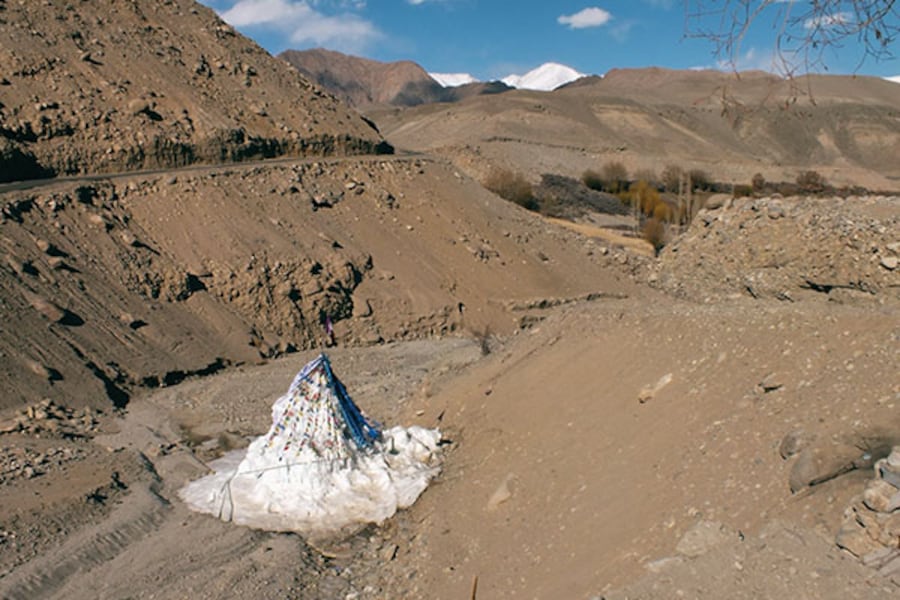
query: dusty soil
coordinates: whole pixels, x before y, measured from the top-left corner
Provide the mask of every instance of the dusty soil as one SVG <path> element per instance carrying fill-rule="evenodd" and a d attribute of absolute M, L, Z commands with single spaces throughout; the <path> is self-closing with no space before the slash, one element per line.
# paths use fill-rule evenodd
<path fill-rule="evenodd" d="M 829 480 L 830 469 L 869 452 L 882 455 L 898 438 L 896 359 L 900 338 L 900 318 L 896 303 L 876 308 L 807 299 L 802 305 L 744 298 L 704 306 L 648 291 L 635 298 L 594 300 L 540 311 L 545 319 L 513 336 L 489 339 L 489 355 L 473 340 L 405 342 L 368 349 L 333 349 L 332 360 L 359 404 L 380 421 L 440 426 L 449 444 L 443 474 L 411 509 L 344 540 L 318 540 L 312 547 L 296 536 L 256 532 L 188 512 L 174 495 L 180 484 L 205 472 L 203 462 L 231 447 L 240 447 L 267 428 L 270 403 L 283 391 L 310 352 L 194 380 L 133 399 L 124 415 L 102 419 L 102 433 L 76 439 L 37 438 L 19 433 L 2 436 L 6 448 L 59 448 L 67 459 L 3 485 L 4 597 L 178 597 L 197 589 L 201 597 L 412 597 L 470 597 L 477 578 L 478 597 L 671 597 L 672 585 L 693 597 L 716 598 L 742 588 L 751 597 L 798 597 L 814 588 L 818 597 L 881 598 L 897 592 L 895 584 L 835 549 L 834 541 L 844 510 L 865 485 L 869 469 L 853 470 Z M 678 551 L 680 540 L 699 523 L 720 523 L 722 534 L 686 555 Z M 819 456 L 809 480 L 824 476 L 828 481 L 792 494 L 789 483 L 803 454 Z M 786 460 L 779 453 L 787 436 L 796 441 L 795 454 Z"/>

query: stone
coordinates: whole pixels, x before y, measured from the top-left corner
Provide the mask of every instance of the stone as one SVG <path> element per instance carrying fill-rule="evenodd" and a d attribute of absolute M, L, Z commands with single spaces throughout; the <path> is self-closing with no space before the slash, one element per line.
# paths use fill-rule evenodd
<path fill-rule="evenodd" d="M 129 112 L 133 115 L 137 115 L 143 113 L 149 112 L 152 108 L 149 102 L 144 99 L 136 98 L 128 101 L 128 108 Z"/>
<path fill-rule="evenodd" d="M 763 393 L 770 393 L 780 389 L 785 386 L 776 373 L 768 373 L 758 384 L 759 390 Z"/>
<path fill-rule="evenodd" d="M 126 230 L 122 230 L 119 235 L 120 239 L 126 244 L 133 247 L 136 247 L 140 245 L 140 243 L 134 235 L 130 231 Z"/>
<path fill-rule="evenodd" d="M 877 462 L 875 468 L 877 476 L 900 490 L 900 469 L 893 468 L 883 460 Z"/>
<path fill-rule="evenodd" d="M 685 558 L 676 556 L 674 557 L 666 557 L 645 563 L 645 568 L 650 572 L 656 574 L 660 573 L 674 566 L 683 563 Z"/>
<path fill-rule="evenodd" d="M 831 446 L 817 446 L 808 448 L 800 452 L 797 459 L 792 468 L 789 480 L 790 489 L 794 493 L 811 486 L 827 481 L 856 468 L 855 461 L 860 457 L 861 451 L 854 446 L 843 444 L 835 444 Z"/>
<path fill-rule="evenodd" d="M 29 370 L 40 378 L 47 380 L 50 380 L 50 372 L 48 368 L 39 362 L 32 360 L 26 360 L 25 365 Z M 34 411 L 33 407 L 29 407 L 30 411 L 29 418 L 34 418 Z"/>
<path fill-rule="evenodd" d="M 878 538 L 883 544 L 888 545 L 897 546 L 900 539 L 900 511 L 896 511 L 889 514 L 879 514 L 877 519 L 879 528 L 879 534 Z"/>
<path fill-rule="evenodd" d="M 639 403 L 643 404 L 653 399 L 659 391 L 660 391 L 670 383 L 673 379 L 673 373 L 664 374 L 653 386 L 648 386 L 640 390 L 638 397 Z"/>
<path fill-rule="evenodd" d="M 859 558 L 879 550 L 883 547 L 871 538 L 863 527 L 854 521 L 845 523 L 839 531 L 835 539 L 837 546 L 849 552 Z"/>
<path fill-rule="evenodd" d="M 889 483 L 881 479 L 873 479 L 867 486 L 863 494 L 863 503 L 872 510 L 879 512 L 888 513 L 900 508 L 900 490 Z"/>
<path fill-rule="evenodd" d="M 880 262 L 881 266 L 887 269 L 892 271 L 896 269 L 900 266 L 900 258 L 893 256 L 886 256 L 882 257 Z"/>
<path fill-rule="evenodd" d="M 784 209 L 779 205 L 769 205 L 767 208 L 767 214 L 770 219 L 776 220 L 784 217 L 785 213 Z"/>
<path fill-rule="evenodd" d="M 900 473 L 900 446 L 895 446 L 892 450 L 886 459 L 886 464 L 894 470 Z"/>
<path fill-rule="evenodd" d="M 881 576 L 889 577 L 900 574 L 900 555 L 894 557 L 880 568 L 878 572 Z M 900 584 L 895 577 L 894 582 L 900 585 Z"/>
<path fill-rule="evenodd" d="M 509 500 L 512 496 L 512 492 L 509 483 L 515 478 L 514 474 L 509 473 L 490 497 L 487 504 L 487 510 L 492 511 L 497 509 L 502 504 Z"/>
<path fill-rule="evenodd" d="M 52 302 L 41 296 L 25 290 L 22 293 L 28 303 L 36 310 L 46 318 L 52 322 L 60 322 L 65 318 L 66 314 L 64 310 Z"/>
<path fill-rule="evenodd" d="M 90 224 L 94 226 L 106 228 L 108 224 L 106 220 L 102 215 L 98 214 L 91 214 L 86 218 Z"/>
<path fill-rule="evenodd" d="M 878 568 L 879 565 L 887 563 L 896 556 L 900 556 L 900 550 L 888 547 L 882 547 L 861 557 L 862 563 L 867 566 Z"/>
<path fill-rule="evenodd" d="M 7 433 L 12 433 L 18 431 L 21 427 L 21 422 L 15 418 L 0 421 L 0 434 Z"/>
<path fill-rule="evenodd" d="M 715 210 L 723 207 L 732 200 L 732 195 L 723 193 L 717 193 L 711 195 L 704 204 L 703 208 L 709 210 Z"/>
<path fill-rule="evenodd" d="M 707 553 L 718 546 L 738 539 L 737 534 L 727 526 L 716 521 L 701 520 L 688 530 L 679 541 L 675 549 L 678 554 L 690 558 L 695 558 Z"/>
<path fill-rule="evenodd" d="M 787 459 L 803 450 L 809 444 L 809 438 L 803 430 L 799 429 L 790 432 L 784 436 L 779 446 L 779 454 L 783 459 Z"/>

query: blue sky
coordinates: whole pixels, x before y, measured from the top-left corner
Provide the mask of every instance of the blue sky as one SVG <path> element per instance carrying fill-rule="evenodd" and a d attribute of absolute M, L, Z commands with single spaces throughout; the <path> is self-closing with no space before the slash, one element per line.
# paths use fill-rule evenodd
<path fill-rule="evenodd" d="M 583 2 L 527 0 L 201 0 L 274 55 L 286 49 L 323 47 L 380 61 L 413 60 L 431 72 L 471 74 L 482 80 L 525 72 L 545 62 L 560 62 L 587 74 L 602 74 L 613 68 L 656 66 L 680 69 L 695 68 L 729 68 L 715 56 L 712 42 L 685 37 L 685 8 L 681 0 L 599 0 Z M 745 37 L 735 60 L 739 70 L 754 68 L 777 71 L 773 65 L 775 24 L 786 9 L 807 3 L 803 0 L 771 0 L 772 5 Z M 900 75 L 900 60 L 867 60 L 860 66 L 861 50 L 853 39 L 838 50 L 823 55 L 829 72 L 890 76 Z M 718 18 L 691 23 L 718 28 Z M 835 13 L 833 19 L 847 19 L 846 13 Z M 800 26 L 809 29 L 808 20 Z"/>

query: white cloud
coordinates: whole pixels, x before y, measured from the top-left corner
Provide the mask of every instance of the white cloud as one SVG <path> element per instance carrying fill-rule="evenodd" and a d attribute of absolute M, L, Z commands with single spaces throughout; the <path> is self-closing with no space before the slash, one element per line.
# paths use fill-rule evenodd
<path fill-rule="evenodd" d="M 557 20 L 559 24 L 566 25 L 573 29 L 578 29 L 601 26 L 607 23 L 612 19 L 612 15 L 607 11 L 601 8 L 595 7 L 589 7 L 571 15 L 560 15 Z"/>
<path fill-rule="evenodd" d="M 364 8 L 365 2 L 344 0 L 328 2 L 317 0 L 238 0 L 225 10 L 220 11 L 221 17 L 236 28 L 254 28 L 278 36 L 282 46 L 325 46 L 350 52 L 358 52 L 382 36 L 378 29 L 370 22 L 358 15 L 348 11 Z M 328 9 L 346 11 L 327 15 L 324 10 Z"/>
<path fill-rule="evenodd" d="M 826 28 L 830 27 L 846 25 L 853 22 L 853 17 L 850 13 L 844 12 L 832 13 L 834 14 L 823 15 L 807 19 L 804 23 L 804 28 L 808 30 Z"/>

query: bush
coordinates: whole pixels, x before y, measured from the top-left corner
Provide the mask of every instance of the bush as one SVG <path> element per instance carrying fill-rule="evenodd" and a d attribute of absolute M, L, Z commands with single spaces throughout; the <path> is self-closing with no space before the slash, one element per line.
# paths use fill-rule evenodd
<path fill-rule="evenodd" d="M 652 216 L 656 207 L 661 201 L 659 193 L 656 189 L 647 182 L 641 180 L 633 183 L 629 188 L 629 201 L 634 206 L 642 213 L 648 216 Z"/>
<path fill-rule="evenodd" d="M 652 218 L 664 222 L 672 222 L 675 212 L 671 206 L 664 201 L 659 201 L 654 208 L 652 212 Z"/>
<path fill-rule="evenodd" d="M 613 161 L 604 164 L 599 173 L 592 170 L 586 170 L 582 176 L 582 182 L 588 187 L 596 191 L 604 191 L 612 194 L 616 194 L 624 190 L 628 180 L 628 171 L 622 163 Z"/>
<path fill-rule="evenodd" d="M 643 238 L 652 245 L 657 256 L 665 245 L 666 239 L 666 228 L 663 222 L 655 218 L 652 218 L 647 220 L 643 228 Z"/>
<path fill-rule="evenodd" d="M 513 202 L 529 210 L 536 211 L 540 208 L 534 196 L 531 184 L 522 175 L 506 169 L 499 169 L 491 173 L 484 181 L 484 187 L 495 193 L 506 200 Z"/>
<path fill-rule="evenodd" d="M 660 179 L 665 190 L 670 192 L 677 193 L 680 191 L 680 186 L 684 173 L 683 169 L 679 166 L 670 164 L 666 166 L 662 172 Z"/>
<path fill-rule="evenodd" d="M 589 188 L 596 191 L 604 191 L 604 182 L 602 176 L 594 170 L 586 170 L 582 176 L 582 183 Z"/>
<path fill-rule="evenodd" d="M 700 169 L 692 169 L 688 174 L 692 190 L 709 190 L 711 186 L 710 176 L 704 171 Z"/>
<path fill-rule="evenodd" d="M 733 195 L 735 198 L 748 197 L 752 196 L 755 191 L 762 191 L 755 188 L 744 184 L 739 184 L 734 186 L 733 191 Z"/>
<path fill-rule="evenodd" d="M 808 193 L 819 193 L 825 190 L 826 184 L 824 177 L 816 171 L 812 170 L 808 170 L 800 173 L 797 178 L 796 182 L 803 192 Z"/>
<path fill-rule="evenodd" d="M 625 187 L 628 180 L 628 172 L 624 165 L 620 162 L 614 161 L 605 163 L 601 170 L 601 175 L 605 186 L 605 191 L 612 193 L 616 193 Z"/>
<path fill-rule="evenodd" d="M 752 178 L 751 182 L 752 190 L 755 192 L 761 192 L 765 189 L 766 185 L 766 181 L 764 176 L 760 173 L 756 173 Z"/>

